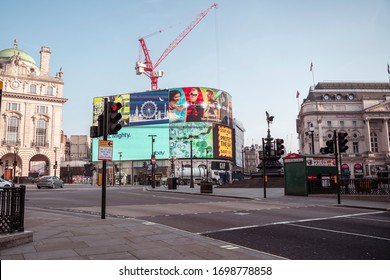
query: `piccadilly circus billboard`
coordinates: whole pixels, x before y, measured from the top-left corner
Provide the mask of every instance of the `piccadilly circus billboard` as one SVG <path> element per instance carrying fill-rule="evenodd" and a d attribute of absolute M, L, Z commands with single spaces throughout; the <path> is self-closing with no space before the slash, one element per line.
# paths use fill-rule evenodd
<path fill-rule="evenodd" d="M 121 102 L 123 106 L 121 110 L 122 117 L 120 121 L 122 128 L 117 135 L 109 135 L 109 140 L 114 140 L 113 160 L 119 160 L 119 151 L 122 155 L 121 160 L 145 160 L 150 158 L 152 142 L 150 135 L 156 135 L 153 148 L 157 159 L 180 158 L 189 158 L 190 142 L 193 146 L 193 157 L 200 158 L 223 158 L 230 159 L 234 156 L 231 150 L 233 145 L 232 122 L 232 98 L 227 92 L 217 89 L 202 87 L 180 87 L 161 90 L 121 94 L 103 97 L 94 97 L 93 102 L 93 125 L 97 125 L 98 116 L 103 113 L 104 99 L 108 97 L 108 101 Z M 97 151 L 97 138 L 93 138 L 93 151 Z M 96 152 L 93 152 L 93 161 L 97 160 Z"/>

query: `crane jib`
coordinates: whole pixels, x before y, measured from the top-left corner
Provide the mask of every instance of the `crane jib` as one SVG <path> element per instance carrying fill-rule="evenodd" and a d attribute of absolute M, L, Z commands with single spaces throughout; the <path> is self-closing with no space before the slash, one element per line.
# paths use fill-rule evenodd
<path fill-rule="evenodd" d="M 210 10 L 217 7 L 217 3 L 214 3 L 204 11 L 197 15 L 197 16 L 184 31 L 182 31 L 176 39 L 170 43 L 170 44 L 165 50 L 155 64 L 152 62 L 145 42 L 145 38 L 149 37 L 157 33 L 160 33 L 164 30 L 160 30 L 139 39 L 140 45 L 144 54 L 145 58 L 143 62 L 139 61 L 136 65 L 136 70 L 137 74 L 144 74 L 151 78 L 151 89 L 155 91 L 158 87 L 157 84 L 158 78 L 162 76 L 161 74 L 156 74 L 155 70 L 160 63 L 172 52 L 195 27 L 206 17 Z M 160 73 L 163 71 L 157 71 Z"/>

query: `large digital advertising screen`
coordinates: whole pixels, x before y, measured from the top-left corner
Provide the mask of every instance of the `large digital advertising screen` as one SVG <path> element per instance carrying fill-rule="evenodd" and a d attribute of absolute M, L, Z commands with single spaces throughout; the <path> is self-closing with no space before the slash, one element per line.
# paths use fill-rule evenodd
<path fill-rule="evenodd" d="M 124 127 L 115 135 L 108 135 L 108 140 L 113 140 L 113 161 L 124 160 L 145 160 L 151 158 L 152 150 L 152 137 L 149 135 L 154 135 L 153 150 L 157 159 L 162 159 L 169 158 L 169 128 L 168 124 L 153 124 L 155 125 L 150 125 L 130 127 Z M 98 138 L 93 139 L 92 149 L 93 151 L 92 160 L 97 162 Z"/>
<path fill-rule="evenodd" d="M 228 126 L 232 126 L 232 109 L 231 96 L 227 93 L 217 89 L 197 87 L 185 87 L 183 88 L 175 88 L 169 89 L 169 119 L 171 123 L 184 122 L 205 122 L 220 123 Z"/>
<path fill-rule="evenodd" d="M 214 128 L 214 147 L 215 151 L 214 156 L 216 158 L 226 158 L 231 159 L 233 158 L 234 150 L 233 152 L 234 143 L 233 132 L 232 128 L 225 126 L 220 125 L 216 125 Z"/>
<path fill-rule="evenodd" d="M 130 120 L 129 125 L 132 126 L 147 125 L 169 123 L 168 114 L 167 102 L 168 96 L 168 90 L 161 90 L 159 91 L 152 91 L 148 92 L 136 93 L 130 95 L 131 100 L 129 105 L 130 109 Z"/>
<path fill-rule="evenodd" d="M 192 140 L 192 152 L 194 158 L 232 158 L 232 147 L 228 147 L 232 140 L 228 140 L 229 130 L 221 130 L 217 135 L 215 131 L 218 126 L 232 128 L 232 103 L 231 96 L 226 92 L 212 88 L 198 87 L 183 87 L 162 90 L 122 94 L 104 97 L 94 97 L 93 102 L 93 125 L 97 125 L 98 116 L 104 112 L 104 98 L 108 98 L 108 101 L 121 102 L 122 106 L 120 112 L 123 118 L 118 122 L 123 126 L 117 135 L 109 135 L 108 140 L 114 140 L 113 160 L 119 160 L 119 152 L 122 160 L 145 160 L 151 158 L 151 135 L 156 135 L 154 149 L 157 159 L 178 158 L 190 158 L 190 145 Z M 92 146 L 93 150 L 93 161 L 97 161 L 98 138 L 94 138 Z"/>
<path fill-rule="evenodd" d="M 209 123 L 199 122 L 191 122 L 193 123 L 181 124 L 171 124 L 169 133 L 170 137 L 169 141 L 170 153 L 171 157 L 176 158 L 190 158 L 191 148 L 191 140 L 192 142 L 192 154 L 193 158 L 212 158 L 214 153 L 213 148 L 213 124 Z"/>

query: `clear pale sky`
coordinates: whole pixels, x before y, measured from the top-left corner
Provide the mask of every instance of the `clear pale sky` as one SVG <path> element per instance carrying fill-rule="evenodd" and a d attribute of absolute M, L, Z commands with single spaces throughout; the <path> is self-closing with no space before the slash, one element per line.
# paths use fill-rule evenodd
<path fill-rule="evenodd" d="M 213 9 L 209 14 L 159 66 L 166 74 L 159 81 L 160 88 L 191 86 L 213 87 L 225 90 L 232 95 L 234 116 L 244 124 L 246 145 L 261 143 L 261 138 L 266 136 L 267 125 L 265 111 L 275 116 L 270 132 L 274 138 L 284 138 L 287 150 L 295 152 L 298 146 L 295 122 L 298 114 L 298 101 L 302 102 L 314 80 L 309 64 L 313 62 L 315 83 L 325 81 L 363 81 L 388 82 L 387 65 L 390 61 L 390 0 L 336 0 L 320 1 L 304 0 L 300 1 L 276 0 L 218 0 L 218 9 Z M 92 97 L 148 90 L 151 84 L 148 77 L 135 75 L 134 67 L 139 55 L 139 38 L 173 25 L 173 27 L 145 40 L 154 63 L 165 49 L 190 23 L 198 14 L 215 2 L 204 0 L 130 0 L 92 1 L 19 0 L 2 3 L 2 30 L 0 38 L 0 49 L 12 48 L 14 39 L 18 39 L 20 49 L 28 53 L 39 63 L 39 52 L 42 45 L 51 48 L 51 73 L 52 77 L 62 66 L 64 74 L 64 97 L 69 99 L 63 110 L 63 130 L 66 135 L 88 134 L 92 119 Z M 300 91 L 300 99 L 296 98 L 296 91 Z"/>

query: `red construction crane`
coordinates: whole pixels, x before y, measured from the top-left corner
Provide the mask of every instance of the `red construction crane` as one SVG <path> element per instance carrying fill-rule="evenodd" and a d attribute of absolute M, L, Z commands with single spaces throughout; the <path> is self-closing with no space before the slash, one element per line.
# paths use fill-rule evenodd
<path fill-rule="evenodd" d="M 212 9 L 218 7 L 215 3 L 199 14 L 197 16 L 185 30 L 173 41 L 170 44 L 165 50 L 155 64 L 153 65 L 145 42 L 145 38 L 143 37 L 139 39 L 140 45 L 142 49 L 144 55 L 144 59 L 145 60 L 141 61 L 141 57 L 136 63 L 135 71 L 137 75 L 146 74 L 151 80 L 151 90 L 158 90 L 158 78 L 163 77 L 163 70 L 156 71 L 157 66 L 171 53 L 190 32 L 196 27 L 209 12 Z M 159 33 L 163 31 L 162 30 L 155 32 L 155 33 Z"/>

